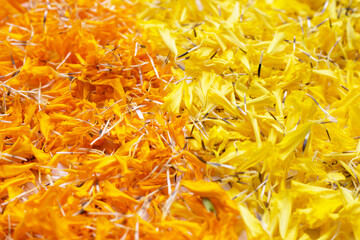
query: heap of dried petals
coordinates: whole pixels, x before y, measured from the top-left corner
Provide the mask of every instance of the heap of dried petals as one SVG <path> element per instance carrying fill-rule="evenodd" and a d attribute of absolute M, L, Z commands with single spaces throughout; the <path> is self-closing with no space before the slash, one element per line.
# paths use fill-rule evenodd
<path fill-rule="evenodd" d="M 207 190 L 198 190 L 199 182 L 193 181 L 203 179 L 203 163 L 185 149 L 186 144 L 183 129 L 188 119 L 188 113 L 177 115 L 166 113 L 162 108 L 165 94 L 170 82 L 175 80 L 169 67 L 157 58 L 155 51 L 136 26 L 134 16 L 136 7 L 120 1 L 20 1 L 8 0 L 0 11 L 0 84 L 1 104 L 0 127 L 0 239 L 120 239 L 189 238 L 236 237 L 238 233 L 234 229 L 239 219 L 237 206 L 228 198 L 227 202 L 223 202 L 225 191 L 215 183 L 206 183 Z M 233 227 L 218 231 L 215 226 L 225 224 Z M 216 215 L 208 208 L 216 204 Z"/>
<path fill-rule="evenodd" d="M 208 164 L 207 177 L 223 186 L 239 208 L 243 224 L 236 227 L 251 239 L 360 239 L 360 202 L 359 198 L 360 184 L 360 124 L 360 0 L 317 0 L 313 1 L 287 0 L 225 1 L 213 0 L 142 1 L 142 11 L 137 17 L 148 34 L 151 45 L 158 53 L 169 58 L 173 73 L 178 80 L 168 85 L 172 92 L 166 96 L 163 109 L 173 113 L 189 113 L 185 134 L 189 142 L 186 148 Z"/>
<path fill-rule="evenodd" d="M 360 124 L 360 24 L 360 0 L 258 0 L 254 1 L 212 0 L 142 1 L 118 0 L 3 0 L 0 17 L 0 239 L 253 239 L 360 239 Z"/>

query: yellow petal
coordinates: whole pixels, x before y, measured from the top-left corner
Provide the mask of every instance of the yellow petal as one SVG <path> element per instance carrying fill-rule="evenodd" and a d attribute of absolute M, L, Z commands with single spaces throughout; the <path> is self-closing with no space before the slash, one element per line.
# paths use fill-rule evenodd
<path fill-rule="evenodd" d="M 171 35 L 170 31 L 166 28 L 162 28 L 164 29 L 159 29 L 159 33 L 162 39 L 165 44 L 175 56 L 175 58 L 178 54 L 177 48 L 176 45 L 175 40 Z"/>

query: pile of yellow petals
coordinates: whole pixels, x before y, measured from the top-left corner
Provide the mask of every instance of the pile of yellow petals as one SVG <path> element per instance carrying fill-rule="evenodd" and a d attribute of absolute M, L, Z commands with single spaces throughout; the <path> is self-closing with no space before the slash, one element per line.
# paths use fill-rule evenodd
<path fill-rule="evenodd" d="M 219 183 L 238 206 L 243 225 L 237 225 L 237 230 L 246 231 L 247 239 L 360 239 L 360 157 L 360 4 L 359 0 L 316 0 L 312 1 L 288 0 L 227 1 L 213 0 L 142 1 L 142 11 L 138 15 L 138 21 L 148 34 L 151 45 L 164 59 L 167 55 L 177 80 L 168 84 L 171 91 L 165 98 L 164 109 L 173 113 L 189 113 L 185 134 L 189 141 L 187 149 L 207 164 L 207 176 L 211 181 Z M 216 211 L 222 207 L 215 204 Z M 222 225 L 219 230 L 230 226 Z"/>
<path fill-rule="evenodd" d="M 236 238 L 242 229 L 234 230 L 236 225 L 240 224 L 239 211 L 236 205 L 217 183 L 203 181 L 204 165 L 197 157 L 186 150 L 186 141 L 183 129 L 188 121 L 188 113 L 179 115 L 165 112 L 162 108 L 164 97 L 171 81 L 176 82 L 169 65 L 165 65 L 157 56 L 156 51 L 142 33 L 133 16 L 139 8 L 122 1 L 19 1 L 0 1 L 3 5 L 0 11 L 0 173 L 0 239 L 11 239 L 189 239 Z M 218 225 L 230 226 L 219 231 Z"/>

